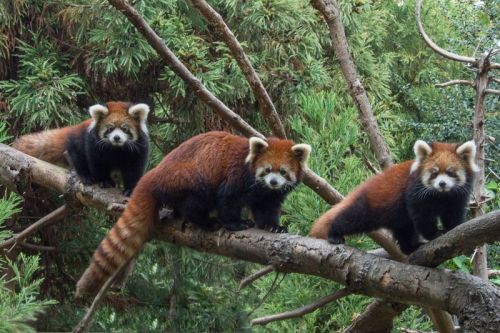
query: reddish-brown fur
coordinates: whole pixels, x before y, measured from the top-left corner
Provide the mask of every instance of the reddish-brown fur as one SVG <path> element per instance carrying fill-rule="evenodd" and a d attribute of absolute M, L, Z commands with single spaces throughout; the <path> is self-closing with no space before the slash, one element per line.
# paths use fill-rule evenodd
<path fill-rule="evenodd" d="M 96 291 L 110 275 L 136 255 L 147 240 L 152 226 L 158 218 L 158 214 L 161 204 L 158 193 L 165 194 L 180 193 L 184 190 L 195 192 L 202 192 L 205 187 L 220 188 L 227 185 L 242 186 L 248 173 L 245 164 L 245 159 L 249 152 L 249 139 L 237 136 L 224 132 L 211 132 L 191 138 L 172 151 L 154 168 L 144 175 L 136 186 L 125 211 L 94 253 L 91 263 L 80 279 L 77 285 L 77 294 Z M 261 163 L 281 164 L 285 163 L 299 174 L 302 172 L 299 161 L 294 156 L 291 150 L 294 143 L 290 141 L 270 138 L 267 142 L 269 146 L 267 151 L 258 156 L 252 165 L 252 170 Z"/>
<path fill-rule="evenodd" d="M 55 129 L 43 131 L 25 135 L 18 138 L 11 146 L 16 149 L 29 155 L 48 162 L 56 164 L 63 164 L 66 162 L 63 155 L 67 139 L 72 135 L 78 135 L 87 129 L 91 122 L 91 120 L 89 119 L 77 125 L 65 127 L 59 129 Z"/>
<path fill-rule="evenodd" d="M 347 196 L 339 203 L 333 207 L 317 219 L 310 232 L 311 236 L 316 238 L 327 239 L 329 227 L 339 212 L 350 206 L 362 194 L 366 194 L 370 205 L 375 208 L 381 208 L 392 205 L 395 201 L 399 199 L 401 195 L 405 191 L 413 159 L 393 166 L 382 173 L 373 176 L 358 186 Z"/>
<path fill-rule="evenodd" d="M 371 177 L 357 187 L 341 202 L 333 207 L 317 219 L 311 230 L 310 235 L 317 238 L 328 239 L 330 243 L 339 244 L 344 242 L 344 236 L 386 228 L 390 230 L 404 253 L 409 254 L 420 245 L 419 235 L 429 240 L 439 236 L 438 217 L 442 222 L 444 231 L 450 230 L 463 221 L 472 182 L 473 172 L 477 167 L 474 162 L 475 146 L 470 142 L 465 143 L 459 147 L 455 144 L 433 142 L 431 146 L 420 140 L 415 143 L 416 162 L 412 160 L 395 165 L 382 173 Z"/>

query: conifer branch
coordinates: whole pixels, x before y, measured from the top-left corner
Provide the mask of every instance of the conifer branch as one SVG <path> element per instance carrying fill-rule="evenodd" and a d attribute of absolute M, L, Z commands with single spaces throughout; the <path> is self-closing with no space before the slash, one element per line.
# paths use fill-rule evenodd
<path fill-rule="evenodd" d="M 191 0 L 191 2 L 211 25 L 215 26 L 221 37 L 229 48 L 233 56 L 244 75 L 252 90 L 254 95 L 258 102 L 263 116 L 266 120 L 275 135 L 280 138 L 286 138 L 285 130 L 282 123 L 269 95 L 252 65 L 250 61 L 236 37 L 224 21 L 221 15 L 216 11 L 204 0 Z"/>

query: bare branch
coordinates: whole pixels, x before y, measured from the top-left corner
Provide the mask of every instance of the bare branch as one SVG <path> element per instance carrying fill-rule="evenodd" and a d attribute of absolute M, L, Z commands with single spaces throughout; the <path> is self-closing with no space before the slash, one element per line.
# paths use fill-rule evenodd
<path fill-rule="evenodd" d="M 20 246 L 27 249 L 38 251 L 47 251 L 49 252 L 58 250 L 55 248 L 57 247 L 49 246 L 45 246 L 23 242 L 19 244 L 21 245 Z"/>
<path fill-rule="evenodd" d="M 488 276 L 489 278 L 498 277 L 500 276 L 500 270 L 488 270 Z"/>
<path fill-rule="evenodd" d="M 477 62 L 475 58 L 458 55 L 443 49 L 433 42 L 430 38 L 426 33 L 423 27 L 421 20 L 421 9 L 423 0 L 417 0 L 416 7 L 416 19 L 418 27 L 419 32 L 423 38 L 425 42 L 432 50 L 446 58 L 456 61 L 468 63 L 474 66 L 477 66 Z"/>
<path fill-rule="evenodd" d="M 36 222 L 31 225 L 18 234 L 15 235 L 9 239 L 1 243 L 0 244 L 0 249 L 6 248 L 10 247 L 9 251 L 11 251 L 17 244 L 21 243 L 28 237 L 40 229 L 57 221 L 63 218 L 70 210 L 65 204 L 40 219 Z"/>
<path fill-rule="evenodd" d="M 500 79 L 494 77 L 490 77 L 489 80 L 489 81 L 493 82 L 500 83 Z"/>
<path fill-rule="evenodd" d="M 372 149 L 376 156 L 378 161 L 382 168 L 390 167 L 393 164 L 388 147 L 380 131 L 365 90 L 358 76 L 354 62 L 349 51 L 347 38 L 345 32 L 340 16 L 339 7 L 335 0 L 311 0 L 310 2 L 314 8 L 320 12 L 328 25 L 333 48 L 336 56 L 339 61 L 342 72 L 348 86 L 348 90 L 358 111 L 361 124 L 364 131 L 367 135 Z"/>
<path fill-rule="evenodd" d="M 241 281 L 238 289 L 241 290 L 245 288 L 247 286 L 252 283 L 256 280 L 265 275 L 274 271 L 274 267 L 272 265 L 268 265 L 262 269 L 250 275 Z"/>
<path fill-rule="evenodd" d="M 110 276 L 103 285 L 98 293 L 95 297 L 90 307 L 87 311 L 85 315 L 75 328 L 73 329 L 72 333 L 81 333 L 87 330 L 93 318 L 95 312 L 98 306 L 101 302 L 107 291 L 111 286 L 118 275 L 121 274 L 123 269 L 127 266 L 129 262 L 126 262 Z"/>
<path fill-rule="evenodd" d="M 199 79 L 194 76 L 166 45 L 163 40 L 159 37 L 137 11 L 125 0 L 108 0 L 108 2 L 128 18 L 130 22 L 134 25 L 172 70 L 178 75 L 192 88 L 194 93 L 211 108 L 223 119 L 233 126 L 238 131 L 247 136 L 255 136 L 263 138 L 263 135 L 258 132 L 247 123 L 237 114 L 230 109 L 207 89 Z"/>
<path fill-rule="evenodd" d="M 437 87 L 444 87 L 454 85 L 467 85 L 474 86 L 474 81 L 470 80 L 452 80 L 444 83 L 436 84 L 434 85 Z"/>
<path fill-rule="evenodd" d="M 286 138 L 286 134 L 277 112 L 265 88 L 240 44 L 232 32 L 228 27 L 219 13 L 214 10 L 205 0 L 191 0 L 191 2 L 210 23 L 217 28 L 221 36 L 231 51 L 240 68 L 244 74 L 260 106 L 261 111 L 264 117 L 267 121 L 275 135 L 281 138 Z"/>
<path fill-rule="evenodd" d="M 500 90 L 490 89 L 485 89 L 484 93 L 485 92 L 487 94 L 489 94 L 500 95 Z"/>
<path fill-rule="evenodd" d="M 283 320 L 300 317 L 312 312 L 319 308 L 324 306 L 343 297 L 350 295 L 352 292 L 346 288 L 339 290 L 332 294 L 324 297 L 314 302 L 297 309 L 281 313 L 254 319 L 251 321 L 251 325 L 265 325 L 270 322 Z"/>

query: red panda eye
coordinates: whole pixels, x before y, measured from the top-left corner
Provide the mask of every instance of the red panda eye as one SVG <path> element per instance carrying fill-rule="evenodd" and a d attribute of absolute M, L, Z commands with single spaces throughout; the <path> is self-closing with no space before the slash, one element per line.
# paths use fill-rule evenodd
<path fill-rule="evenodd" d="M 447 171 L 446 174 L 451 177 L 455 177 L 456 175 L 457 174 L 453 171 Z"/>
<path fill-rule="evenodd" d="M 283 169 L 281 169 L 280 172 L 281 175 L 284 176 L 287 174 L 287 171 Z"/>
<path fill-rule="evenodd" d="M 265 170 L 266 173 L 270 173 L 271 172 L 271 168 L 270 167 L 266 167 Z"/>

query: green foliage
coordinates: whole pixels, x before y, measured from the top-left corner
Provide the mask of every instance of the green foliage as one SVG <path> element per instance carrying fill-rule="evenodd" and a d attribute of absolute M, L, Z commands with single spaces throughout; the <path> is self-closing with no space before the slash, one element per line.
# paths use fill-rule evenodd
<path fill-rule="evenodd" d="M 4 101 L 9 111 L 0 115 L 0 142 L 10 142 L 11 138 L 35 129 L 66 125 L 80 119 L 80 111 L 94 103 L 117 99 L 152 102 L 150 167 L 156 165 L 166 152 L 193 135 L 210 129 L 228 129 L 165 64 L 128 20 L 104 0 L 0 1 L 0 78 L 0 111 Z M 265 327 L 250 328 L 249 319 L 296 308 L 335 291 L 339 286 L 323 279 L 295 274 L 280 275 L 276 284 L 274 273 L 262 278 L 243 291 L 237 292 L 237 283 L 257 266 L 163 244 L 153 243 L 146 246 L 123 293 L 111 293 L 97 313 L 92 331 L 134 331 L 295 331 L 328 332 L 343 330 L 371 302 L 369 298 L 355 295 L 339 300 L 300 319 L 275 323 Z M 220 13 L 243 46 L 269 93 L 292 138 L 313 145 L 310 167 L 345 195 L 370 175 L 366 165 L 376 160 L 360 127 L 357 113 L 332 49 L 327 27 L 307 0 L 214 0 L 209 3 Z M 436 88 L 434 84 L 452 79 L 471 79 L 471 74 L 462 65 L 440 58 L 423 43 L 414 23 L 414 1 L 354 1 L 340 0 L 341 18 L 345 25 L 351 51 L 380 127 L 396 161 L 413 158 L 411 148 L 415 139 L 457 141 L 470 140 L 474 94 L 469 87 Z M 221 42 L 217 33 L 188 2 L 175 0 L 136 0 L 133 5 L 180 59 L 215 95 L 263 133 L 270 133 L 259 111 L 249 86 L 226 45 Z M 92 253 L 115 220 L 98 211 L 90 209 L 73 216 L 53 230 L 58 248 L 57 258 L 45 255 L 40 274 L 49 277 L 44 283 L 44 293 L 60 302 L 36 322 L 37 330 L 68 331 L 82 318 L 87 302 L 73 300 L 74 282 L 85 268 Z M 426 30 L 438 44 L 457 53 L 472 55 L 477 45 L 480 52 L 492 47 L 498 34 L 498 0 L 487 0 L 482 7 L 467 1 L 425 1 L 423 15 Z M 302 185 L 287 198 L 281 220 L 295 234 L 307 235 L 313 221 L 329 207 L 308 188 Z M 486 209 L 498 209 L 500 199 L 496 175 L 500 174 L 498 147 L 489 144 L 487 152 L 489 173 L 488 188 L 495 196 Z M 395 331 L 402 327 L 422 331 L 432 331 L 430 322 L 419 309 L 409 308 L 395 321 Z M 500 138 L 498 99 L 488 97 L 485 125 L 489 136 Z M 12 214 L 19 201 L 16 196 L 5 196 L 0 203 L 0 218 Z M 450 261 L 445 267 L 465 271 L 470 269 L 470 258 L 463 256 Z M 348 244 L 363 249 L 373 248 L 373 242 L 366 236 L 348 238 Z M 494 244 L 488 252 L 491 268 L 499 267 L 500 246 Z"/>
<path fill-rule="evenodd" d="M 34 277 L 39 268 L 39 258 L 35 256 L 28 256 L 21 253 L 17 258 L 16 262 L 12 262 L 4 257 L 0 257 L 0 332 L 35 332 L 35 330 L 29 323 L 36 320 L 37 315 L 41 314 L 46 307 L 57 303 L 51 300 L 38 300 L 40 285 L 44 279 Z M 12 193 L 4 196 L 0 200 L 0 242 L 12 236 L 11 232 L 4 229 L 4 221 L 20 211 L 19 206 L 22 198 Z"/>
<path fill-rule="evenodd" d="M 69 73 L 68 58 L 59 55 L 55 46 L 48 39 L 37 34 L 32 34 L 33 46 L 23 41 L 19 41 L 18 51 L 19 61 L 18 75 L 22 78 L 18 80 L 0 81 L 0 91 L 9 101 L 12 116 L 23 119 L 23 123 L 27 132 L 34 127 L 45 126 L 49 124 L 59 125 L 71 121 L 77 109 L 75 104 L 77 95 L 82 93 L 84 83 L 78 75 Z"/>

